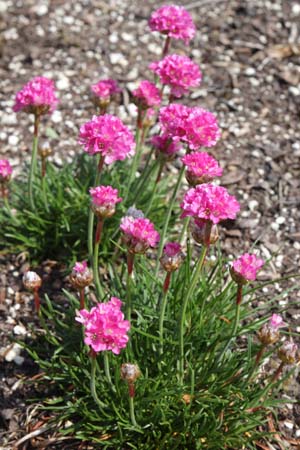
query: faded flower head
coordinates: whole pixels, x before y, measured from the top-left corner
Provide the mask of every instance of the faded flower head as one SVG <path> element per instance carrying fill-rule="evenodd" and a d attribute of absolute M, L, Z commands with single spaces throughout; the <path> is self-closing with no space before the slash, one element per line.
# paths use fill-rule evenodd
<path fill-rule="evenodd" d="M 121 90 L 118 85 L 116 81 L 112 79 L 104 79 L 106 80 L 101 80 L 97 83 L 91 86 L 91 90 L 95 96 L 100 98 L 104 100 L 109 100 L 111 96 L 120 92 L 121 92 Z"/>
<path fill-rule="evenodd" d="M 163 251 L 162 257 L 160 258 L 160 262 L 163 268 L 168 272 L 172 272 L 178 269 L 182 263 L 184 258 L 184 254 L 182 251 L 181 245 L 178 243 L 174 242 L 170 242 L 166 244 L 165 245 Z"/>
<path fill-rule="evenodd" d="M 124 319 L 124 315 L 121 310 L 122 303 L 121 300 L 115 297 L 111 297 L 110 301 L 103 303 L 99 303 L 89 311 L 83 309 L 78 312 L 75 320 L 83 324 L 85 337 L 84 342 L 92 348 L 94 352 L 97 352 L 110 350 L 115 354 L 119 354 L 122 348 L 125 348 L 129 339 L 127 334 L 130 328 L 130 322 Z"/>
<path fill-rule="evenodd" d="M 281 316 L 276 314 L 273 314 L 268 323 L 265 323 L 259 331 L 258 334 L 258 338 L 263 345 L 269 345 L 274 343 L 278 341 L 280 336 L 279 333 L 279 329 L 280 327 L 284 327 L 285 325 Z"/>
<path fill-rule="evenodd" d="M 160 109 L 159 122 L 164 134 L 176 140 L 186 143 L 190 150 L 197 150 L 201 147 L 211 147 L 215 145 L 221 136 L 221 133 L 217 123 L 217 120 L 214 114 L 199 107 L 189 107 L 178 104 L 172 104 Z"/>
<path fill-rule="evenodd" d="M 165 158 L 167 160 L 172 160 L 175 156 L 176 153 L 181 150 L 182 146 L 180 142 L 176 141 L 173 140 L 173 139 L 166 135 L 156 135 L 151 138 L 151 144 L 155 147 L 156 151 L 156 155 L 157 157 L 161 156 Z"/>
<path fill-rule="evenodd" d="M 76 262 L 74 266 L 70 275 L 70 284 L 77 289 L 82 289 L 90 285 L 93 279 L 93 275 L 91 271 L 89 269 L 86 261 L 81 261 L 83 262 Z"/>
<path fill-rule="evenodd" d="M 133 155 L 135 146 L 133 134 L 131 132 L 118 117 L 109 114 L 105 114 L 101 116 L 93 116 L 92 120 L 81 126 L 79 138 L 79 143 L 83 145 L 85 151 L 91 155 L 100 153 L 104 158 L 104 162 L 109 165 L 118 160 L 123 160 L 127 157 Z"/>
<path fill-rule="evenodd" d="M 141 109 L 146 109 L 150 108 L 154 106 L 159 106 L 161 101 L 161 95 L 159 90 L 154 83 L 147 80 L 142 80 L 139 85 L 138 88 L 133 91 L 133 96 L 135 97 L 136 103 Z"/>
<path fill-rule="evenodd" d="M 235 281 L 239 284 L 245 284 L 256 279 L 257 273 L 265 263 L 262 259 L 258 258 L 253 254 L 245 253 L 232 263 L 232 266 L 230 271 L 233 279 Z"/>
<path fill-rule="evenodd" d="M 11 177 L 12 172 L 12 168 L 9 161 L 5 159 L 0 159 L 0 183 L 4 183 L 9 181 Z"/>
<path fill-rule="evenodd" d="M 291 341 L 287 341 L 282 344 L 282 345 L 278 350 L 278 356 L 280 360 L 286 364 L 295 364 L 299 358 L 298 351 L 298 345 Z"/>
<path fill-rule="evenodd" d="M 152 31 L 157 31 L 168 36 L 172 38 L 178 39 L 182 39 L 186 44 L 194 37 L 196 30 L 195 26 L 191 17 L 187 10 L 181 6 L 173 5 L 166 5 L 159 8 L 151 14 L 149 21 L 149 26 Z"/>
<path fill-rule="evenodd" d="M 191 59 L 186 56 L 173 54 L 172 55 L 168 55 L 160 61 L 151 63 L 149 67 L 155 74 L 159 76 L 161 83 L 170 86 L 171 90 L 171 94 L 175 97 L 179 97 L 188 92 L 189 88 L 195 87 L 199 85 L 202 79 L 202 75 L 198 65 L 194 63 Z"/>
<path fill-rule="evenodd" d="M 216 224 L 225 219 L 235 219 L 236 215 L 240 209 L 240 206 L 236 199 L 228 193 L 227 189 L 223 187 L 210 184 L 202 184 L 188 190 L 184 197 L 183 201 L 180 206 L 183 211 L 181 218 L 191 216 L 197 219 L 203 219 L 208 220 L 215 224 Z"/>
<path fill-rule="evenodd" d="M 205 219 L 200 219 L 194 218 L 190 223 L 190 228 L 192 236 L 196 242 L 202 245 L 213 245 L 219 240 L 219 235 L 218 226 L 210 221 Z"/>
<path fill-rule="evenodd" d="M 89 191 L 91 195 L 92 201 L 92 208 L 94 212 L 97 216 L 102 218 L 111 217 L 115 212 L 116 204 L 122 201 L 122 198 L 118 198 L 118 190 L 113 188 L 110 186 L 105 186 L 101 185 L 103 186 L 98 186 L 90 189 Z"/>
<path fill-rule="evenodd" d="M 215 177 L 221 176 L 223 171 L 216 160 L 206 152 L 194 152 L 183 156 L 182 161 L 187 169 L 186 174 L 186 178 L 189 184 L 193 186 L 200 184 L 211 182 Z"/>
<path fill-rule="evenodd" d="M 13 110 L 16 112 L 23 110 L 28 113 L 33 113 L 38 115 L 45 114 L 54 110 L 58 102 L 58 100 L 55 94 L 55 87 L 53 81 L 45 77 L 35 77 L 24 86 L 16 95 L 15 100 L 15 104 Z"/>
<path fill-rule="evenodd" d="M 42 280 L 41 278 L 36 272 L 32 271 L 28 271 L 24 274 L 23 279 L 23 283 L 26 289 L 31 290 L 36 290 L 40 288 L 42 284 Z"/>
<path fill-rule="evenodd" d="M 121 219 L 121 223 L 120 228 L 123 233 L 123 239 L 128 248 L 129 252 L 134 253 L 138 253 L 143 254 L 150 247 L 155 247 L 159 240 L 159 233 L 155 229 L 153 223 L 149 219 L 143 218 L 135 218 L 131 216 L 126 216 Z"/>
<path fill-rule="evenodd" d="M 128 382 L 129 383 L 133 383 L 137 380 L 136 379 L 140 377 L 141 373 L 140 369 L 139 369 L 138 365 L 129 363 L 123 363 L 121 366 L 121 378 Z"/>

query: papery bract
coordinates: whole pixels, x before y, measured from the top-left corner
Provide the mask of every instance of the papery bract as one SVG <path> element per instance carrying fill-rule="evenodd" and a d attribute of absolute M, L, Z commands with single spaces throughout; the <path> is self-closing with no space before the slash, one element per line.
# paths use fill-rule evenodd
<path fill-rule="evenodd" d="M 225 188 L 221 186 L 217 186 L 210 184 L 202 184 L 188 190 L 184 197 L 183 201 L 180 206 L 183 210 L 181 217 L 191 216 L 195 218 L 209 220 L 215 224 L 216 224 L 225 219 L 234 219 L 237 213 L 240 209 L 240 206 L 235 197 L 231 196 Z"/>
<path fill-rule="evenodd" d="M 22 110 L 29 113 L 44 114 L 48 112 L 52 112 L 55 108 L 58 102 L 58 100 L 55 94 L 55 87 L 53 81 L 45 77 L 35 77 L 24 86 L 16 95 L 15 100 L 15 104 L 13 108 L 15 112 Z"/>
<path fill-rule="evenodd" d="M 101 154 L 104 159 L 105 164 L 111 164 L 117 160 L 124 160 L 125 158 L 134 154 L 134 147 L 135 147 L 133 134 L 123 123 L 118 117 L 109 114 L 105 114 L 101 116 L 93 116 L 92 120 L 81 126 L 79 138 L 79 143 L 83 145 L 85 151 L 91 155 L 97 154 Z"/>
<path fill-rule="evenodd" d="M 168 272 L 173 272 L 173 271 L 178 269 L 182 263 L 184 259 L 184 254 L 182 251 L 181 245 L 179 243 L 175 242 L 168 242 L 170 243 L 166 243 L 163 249 L 163 253 L 160 259 L 160 262 L 163 268 Z"/>
<path fill-rule="evenodd" d="M 199 85 L 202 79 L 202 75 L 198 65 L 194 63 L 191 59 L 186 56 L 173 54 L 172 55 L 168 55 L 160 61 L 151 63 L 149 67 L 155 74 L 159 76 L 161 83 L 170 86 L 171 90 L 171 94 L 175 97 L 179 97 L 188 92 L 189 88 L 195 87 Z"/>
<path fill-rule="evenodd" d="M 89 269 L 87 265 L 87 261 L 83 261 L 81 262 L 76 262 L 72 269 L 72 271 L 69 279 L 73 287 L 77 289 L 82 289 L 90 285 L 93 279 L 93 275 L 91 271 Z"/>
<path fill-rule="evenodd" d="M 160 105 L 161 99 L 161 95 L 159 90 L 154 83 L 147 80 L 142 80 L 139 85 L 138 88 L 133 91 L 133 95 L 136 99 L 136 104 L 142 108 L 142 109 L 146 109 L 151 107 Z"/>
<path fill-rule="evenodd" d="M 196 30 L 195 26 L 191 17 L 187 10 L 181 6 L 173 5 L 164 5 L 152 13 L 149 22 L 149 26 L 152 31 L 157 31 L 168 36 L 176 39 L 180 39 L 184 40 L 186 44 L 194 37 Z"/>
<path fill-rule="evenodd" d="M 143 253 L 150 247 L 155 247 L 159 240 L 159 233 L 154 229 L 154 225 L 149 219 L 143 218 L 134 218 L 131 216 L 126 216 L 121 219 L 121 223 L 120 228 L 124 234 L 123 239 L 128 247 L 129 251 L 133 253 Z"/>
<path fill-rule="evenodd" d="M 125 348 L 129 339 L 127 334 L 130 328 L 130 322 L 124 319 L 124 315 L 121 310 L 122 303 L 121 300 L 115 297 L 111 297 L 110 301 L 103 303 L 99 303 L 89 311 L 84 309 L 79 311 L 76 318 L 77 321 L 83 324 L 85 337 L 84 342 L 92 348 L 94 352 L 97 352 L 110 350 L 115 354 L 119 354 L 122 348 Z"/>
<path fill-rule="evenodd" d="M 12 168 L 9 161 L 5 159 L 0 159 L 0 182 L 6 182 L 10 179 L 12 172 Z"/>
<path fill-rule="evenodd" d="M 264 264 L 264 261 L 253 254 L 245 253 L 232 263 L 232 271 L 233 277 L 237 277 L 236 281 L 238 282 L 239 276 L 242 280 L 249 281 L 253 281 L 256 279 L 257 273 L 261 268 Z"/>

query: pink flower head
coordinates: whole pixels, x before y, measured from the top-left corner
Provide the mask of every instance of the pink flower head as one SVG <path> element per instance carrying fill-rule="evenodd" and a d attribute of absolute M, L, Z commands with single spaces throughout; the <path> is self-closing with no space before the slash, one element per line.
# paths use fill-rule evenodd
<path fill-rule="evenodd" d="M 227 189 L 223 187 L 210 184 L 202 184 L 188 190 L 184 197 L 183 201 L 180 206 L 183 210 L 181 217 L 191 216 L 197 219 L 205 219 L 210 221 L 215 224 L 216 224 L 223 220 L 235 218 L 237 213 L 240 209 L 240 206 L 236 199 L 228 193 Z"/>
<path fill-rule="evenodd" d="M 83 261 L 81 262 L 76 262 L 73 268 L 73 271 L 77 273 L 78 274 L 83 274 L 87 269 L 87 261 Z"/>
<path fill-rule="evenodd" d="M 156 106 L 160 105 L 161 99 L 161 95 L 159 90 L 154 83 L 151 82 L 147 80 L 142 80 L 138 88 L 133 91 L 133 96 L 136 97 L 136 101 L 137 105 L 143 109 L 147 109 L 150 107 Z"/>
<path fill-rule="evenodd" d="M 111 96 L 117 93 L 121 92 L 121 90 L 118 86 L 117 82 L 115 80 L 111 79 L 104 79 L 106 80 L 101 80 L 97 83 L 91 86 L 91 89 L 94 95 L 104 100 L 109 100 Z"/>
<path fill-rule="evenodd" d="M 105 164 L 109 165 L 118 160 L 123 160 L 128 156 L 132 156 L 134 153 L 134 138 L 131 132 L 122 122 L 118 117 L 109 114 L 105 114 L 100 116 L 93 116 L 92 120 L 82 125 L 80 129 L 79 142 L 80 144 L 84 145 L 84 150 L 91 155 L 99 153 L 104 157 Z"/>
<path fill-rule="evenodd" d="M 194 152 L 183 156 L 182 161 L 187 168 L 186 178 L 191 185 L 196 186 L 194 185 L 210 182 L 216 177 L 221 176 L 223 171 L 216 160 L 206 152 Z"/>
<path fill-rule="evenodd" d="M 161 109 L 159 117 L 159 122 L 164 134 L 169 136 L 176 140 L 180 140 L 188 145 L 189 149 L 196 150 L 202 147 L 213 147 L 219 139 L 221 135 L 216 118 L 213 114 L 199 107 L 191 107 L 193 108 L 178 104 L 171 104 Z"/>
<path fill-rule="evenodd" d="M 160 262 L 163 268 L 168 272 L 172 272 L 178 269 L 182 263 L 184 259 L 184 254 L 182 251 L 181 245 L 178 243 L 174 242 L 170 242 L 166 244 L 165 245 L 163 249 L 163 253 L 160 259 Z M 168 289 L 168 283 L 164 288 Z"/>
<path fill-rule="evenodd" d="M 175 242 L 170 242 L 166 244 L 165 245 L 163 251 L 168 257 L 173 257 L 180 253 L 181 253 L 182 249 L 180 244 Z"/>
<path fill-rule="evenodd" d="M 78 312 L 75 320 L 83 324 L 85 336 L 84 342 L 92 348 L 94 352 L 110 350 L 115 354 L 119 354 L 122 348 L 125 348 L 129 339 L 127 333 L 130 328 L 130 322 L 124 319 L 124 315 L 121 311 L 122 302 L 117 297 L 111 297 L 110 301 L 105 303 L 99 303 L 89 311 L 83 309 Z"/>
<path fill-rule="evenodd" d="M 170 5 L 165 5 L 153 12 L 149 20 L 149 26 L 152 31 L 157 31 L 170 37 L 177 39 L 182 39 L 186 44 L 194 37 L 196 30 L 195 26 L 191 17 L 189 13 L 182 6 Z"/>
<path fill-rule="evenodd" d="M 284 321 L 283 323 L 283 319 L 280 315 L 274 314 L 273 314 L 270 319 L 269 322 L 269 326 L 276 331 L 280 328 L 285 326 Z"/>
<path fill-rule="evenodd" d="M 151 140 L 151 144 L 156 148 L 156 154 L 158 157 L 161 153 L 163 155 L 168 159 L 172 159 L 176 152 L 178 152 L 182 147 L 180 143 L 180 142 L 174 140 L 166 135 L 156 135 L 158 136 L 153 136 Z"/>
<path fill-rule="evenodd" d="M 40 115 L 48 112 L 52 112 L 55 108 L 58 102 L 58 100 L 55 94 L 55 87 L 53 81 L 45 77 L 35 77 L 24 86 L 16 95 L 15 100 L 15 104 L 13 110 L 16 112 L 23 110 L 26 112 Z"/>
<path fill-rule="evenodd" d="M 253 281 L 256 279 L 257 273 L 261 268 L 264 264 L 263 260 L 258 258 L 253 254 L 245 253 L 232 263 L 231 274 L 233 278 L 236 282 L 240 284 L 244 284 L 249 281 Z"/>
<path fill-rule="evenodd" d="M 159 76 L 161 83 L 171 86 L 171 94 L 175 97 L 179 97 L 188 92 L 189 88 L 195 87 L 199 85 L 202 79 L 202 75 L 198 65 L 194 63 L 191 59 L 186 56 L 173 54 L 172 55 L 168 55 L 160 61 L 151 63 L 149 67 L 155 74 Z"/>
<path fill-rule="evenodd" d="M 126 216 L 121 219 L 121 223 L 120 228 L 124 234 L 123 238 L 128 248 L 131 253 L 143 253 L 150 247 L 155 247 L 158 242 L 160 237 L 158 232 L 154 229 L 154 225 L 149 219 L 143 218 L 135 218 L 131 216 Z"/>
<path fill-rule="evenodd" d="M 111 217 L 115 212 L 115 208 L 116 204 L 122 201 L 122 198 L 118 198 L 118 190 L 113 188 L 110 186 L 98 186 L 89 190 L 92 200 L 92 207 L 96 215 L 103 218 L 107 217 Z"/>
<path fill-rule="evenodd" d="M 3 183 L 9 181 L 10 178 L 12 173 L 12 168 L 8 160 L 4 159 L 0 159 L 0 182 Z"/>

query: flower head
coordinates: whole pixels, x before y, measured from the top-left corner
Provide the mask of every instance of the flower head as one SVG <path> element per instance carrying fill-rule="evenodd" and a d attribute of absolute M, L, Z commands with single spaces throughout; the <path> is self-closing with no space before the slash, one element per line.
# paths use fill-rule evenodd
<path fill-rule="evenodd" d="M 287 341 L 282 344 L 282 345 L 278 350 L 278 356 L 280 360 L 286 364 L 294 364 L 296 363 L 299 356 L 298 353 L 298 345 L 291 341 Z"/>
<path fill-rule="evenodd" d="M 122 201 L 122 198 L 118 198 L 118 190 L 113 188 L 110 186 L 98 186 L 89 190 L 92 200 L 92 208 L 95 214 L 99 217 L 105 218 L 106 217 L 111 217 L 115 212 L 115 208 L 116 204 Z"/>
<path fill-rule="evenodd" d="M 76 262 L 73 268 L 69 278 L 72 285 L 74 287 L 77 289 L 82 289 L 86 287 L 92 283 L 93 277 L 92 273 L 89 269 L 86 261 L 81 261 L 83 262 Z"/>
<path fill-rule="evenodd" d="M 53 81 L 45 77 L 35 77 L 24 86 L 16 95 L 15 100 L 15 104 L 13 110 L 16 112 L 23 110 L 28 113 L 33 113 L 38 115 L 45 114 L 54 110 L 58 102 L 58 100 L 55 94 L 55 87 Z"/>
<path fill-rule="evenodd" d="M 9 181 L 10 178 L 12 173 L 12 168 L 9 161 L 5 159 L 0 159 L 0 183 L 4 183 L 8 181 Z"/>
<path fill-rule="evenodd" d="M 184 257 L 181 246 L 179 243 L 174 242 L 170 242 L 166 244 L 165 245 L 163 251 L 162 257 L 160 258 L 160 262 L 163 268 L 168 272 L 172 272 L 178 269 L 183 261 Z"/>
<path fill-rule="evenodd" d="M 136 379 L 140 377 L 141 373 L 141 372 L 139 368 L 136 364 L 127 363 L 123 363 L 121 366 L 121 378 L 128 382 L 128 383 L 132 383 L 136 381 Z"/>
<path fill-rule="evenodd" d="M 183 156 L 182 161 L 187 168 L 186 177 L 190 185 L 194 186 L 200 184 L 211 182 L 214 178 L 222 175 L 222 168 L 218 164 L 216 160 L 206 152 L 194 152 Z"/>
<path fill-rule="evenodd" d="M 79 142 L 80 144 L 84 145 L 84 150 L 91 155 L 100 153 L 104 158 L 104 162 L 109 165 L 118 160 L 123 160 L 128 156 L 132 156 L 134 153 L 134 138 L 131 132 L 122 122 L 118 117 L 109 114 L 105 114 L 101 116 L 93 116 L 92 120 L 82 125 L 80 129 Z"/>
<path fill-rule="evenodd" d="M 202 79 L 202 75 L 198 65 L 194 63 L 191 59 L 186 56 L 173 54 L 172 55 L 168 55 L 160 61 L 151 63 L 149 67 L 155 74 L 159 76 L 161 83 L 171 87 L 171 94 L 175 97 L 179 97 L 188 92 L 189 88 L 195 87 L 199 85 Z"/>
<path fill-rule="evenodd" d="M 24 274 L 23 279 L 23 283 L 26 289 L 31 290 L 35 290 L 40 288 L 42 284 L 42 280 L 41 278 L 36 272 L 32 271 L 28 271 Z"/>
<path fill-rule="evenodd" d="M 130 322 L 124 319 L 124 315 L 121 311 L 122 301 L 115 297 L 111 297 L 110 301 L 103 303 L 99 303 L 89 311 L 85 309 L 78 311 L 76 319 L 77 321 L 83 324 L 85 336 L 84 342 L 92 348 L 94 352 L 110 350 L 115 354 L 119 354 L 122 348 L 126 347 L 129 338 L 127 334 L 130 328 Z"/>
<path fill-rule="evenodd" d="M 256 255 L 252 254 L 245 253 L 232 263 L 231 274 L 234 280 L 239 284 L 245 284 L 250 281 L 254 281 L 256 279 L 257 273 L 265 263 L 262 259 L 256 257 Z"/>
<path fill-rule="evenodd" d="M 164 134 L 176 140 L 186 143 L 191 150 L 196 150 L 202 147 L 213 147 L 219 139 L 221 135 L 216 118 L 212 113 L 199 107 L 189 107 L 178 104 L 170 104 L 160 110 L 159 118 L 159 122 Z"/>
<path fill-rule="evenodd" d="M 182 6 L 170 5 L 166 5 L 159 8 L 153 12 L 149 20 L 149 26 L 152 31 L 157 31 L 168 36 L 176 39 L 180 39 L 184 40 L 186 44 L 194 37 L 196 30 L 195 26 L 191 17 L 189 13 Z"/>
<path fill-rule="evenodd" d="M 128 247 L 129 252 L 134 253 L 144 253 L 150 247 L 155 247 L 159 240 L 159 233 L 154 229 L 154 225 L 149 219 L 143 218 L 134 218 L 131 216 L 126 216 L 121 219 L 121 223 L 120 228 L 124 234 L 123 237 L 124 241 Z"/>
<path fill-rule="evenodd" d="M 143 109 L 147 109 L 151 107 L 160 105 L 161 99 L 161 95 L 159 90 L 154 83 L 147 80 L 143 80 L 139 85 L 139 87 L 133 91 L 133 95 L 136 99 L 137 105 Z"/>
<path fill-rule="evenodd" d="M 272 314 L 272 315 L 269 321 L 269 326 L 275 330 L 279 330 L 278 329 L 285 326 L 282 316 L 281 316 L 277 314 Z"/>
<path fill-rule="evenodd" d="M 216 224 L 223 220 L 235 218 L 237 213 L 240 209 L 240 206 L 235 197 L 229 195 L 228 191 L 223 187 L 210 184 L 202 184 L 188 190 L 184 197 L 183 201 L 180 206 L 183 210 L 181 217 L 191 216 L 195 218 L 208 220 L 215 224 Z"/>
<path fill-rule="evenodd" d="M 151 144 L 155 147 L 156 151 L 156 156 L 162 156 L 167 160 L 172 160 L 175 156 L 175 155 L 182 147 L 180 142 L 174 140 L 166 135 L 156 135 L 151 138 Z"/>
<path fill-rule="evenodd" d="M 91 86 L 91 90 L 95 96 L 104 100 L 109 100 L 111 96 L 120 92 L 121 92 L 121 90 L 118 85 L 116 81 L 112 79 L 104 79 L 106 80 L 101 80 L 97 83 Z"/>
<path fill-rule="evenodd" d="M 280 337 L 279 333 L 279 329 L 280 327 L 284 327 L 285 325 L 281 316 L 276 314 L 273 314 L 268 323 L 265 323 L 261 328 L 258 333 L 258 338 L 263 345 L 269 345 L 274 343 L 278 341 Z"/>

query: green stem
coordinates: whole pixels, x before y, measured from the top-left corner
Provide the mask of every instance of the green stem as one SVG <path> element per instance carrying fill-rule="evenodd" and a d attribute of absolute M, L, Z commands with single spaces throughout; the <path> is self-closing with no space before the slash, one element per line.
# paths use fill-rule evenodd
<path fill-rule="evenodd" d="M 240 303 L 237 303 L 236 306 L 236 312 L 235 316 L 233 329 L 229 339 L 219 358 L 219 362 L 221 362 L 228 349 L 229 348 L 232 341 L 232 340 L 236 334 L 238 329 L 240 318 Z"/>
<path fill-rule="evenodd" d="M 94 213 L 90 207 L 89 211 L 88 224 L 88 249 L 89 259 L 91 267 L 93 267 L 93 239 L 94 219 Z M 95 176 L 94 185 L 95 186 L 99 185 L 101 174 L 102 169 L 104 161 L 103 157 L 101 155 L 100 159 L 98 156 L 98 166 L 97 171 Z"/>
<path fill-rule="evenodd" d="M 42 187 L 43 199 L 45 207 L 47 212 L 49 212 L 49 207 L 47 199 L 46 184 L 46 177 L 44 176 L 42 176 Z"/>
<path fill-rule="evenodd" d="M 129 396 L 129 400 L 130 414 L 131 421 L 133 426 L 138 427 L 138 425 L 135 418 L 134 401 L 134 397 Z"/>
<path fill-rule="evenodd" d="M 106 377 L 110 385 L 112 390 L 115 392 L 116 392 L 116 389 L 114 385 L 113 384 L 110 373 L 110 368 L 108 354 L 107 352 L 103 352 L 104 364 L 104 368 Z"/>
<path fill-rule="evenodd" d="M 179 240 L 179 243 L 182 244 L 184 239 L 184 236 L 188 228 L 189 223 L 191 218 L 190 217 L 186 217 L 184 220 L 184 225 L 181 232 Z"/>
<path fill-rule="evenodd" d="M 106 406 L 98 397 L 96 391 L 95 383 L 96 365 L 96 358 L 97 357 L 93 356 L 91 358 L 91 370 L 90 387 L 92 396 L 95 402 L 99 407 L 99 408 L 103 414 L 103 409 L 107 408 L 106 407 Z"/>
<path fill-rule="evenodd" d="M 160 264 L 160 259 L 162 255 L 164 245 L 167 231 L 172 212 L 176 199 L 181 183 L 184 173 L 185 167 L 183 166 L 179 172 L 176 185 L 175 185 L 173 193 L 169 203 L 169 208 L 168 208 L 166 216 L 163 230 L 161 236 L 159 246 L 155 271 L 155 278 L 157 278 Z"/>
<path fill-rule="evenodd" d="M 132 164 L 128 182 L 128 188 L 127 192 L 126 199 L 127 200 L 130 190 L 130 187 L 134 179 L 138 165 L 140 159 L 141 145 L 140 147 L 141 139 L 141 129 L 137 125 L 135 137 L 136 146 L 135 153 Z"/>
<path fill-rule="evenodd" d="M 164 320 L 166 307 L 167 303 L 167 299 L 168 289 L 166 290 L 164 290 L 161 304 L 159 322 L 159 332 L 160 346 L 159 353 L 162 354 L 163 354 L 163 344 L 164 324 Z M 170 276 L 172 274 L 168 273 L 167 272 L 167 277 L 168 275 Z"/>
<path fill-rule="evenodd" d="M 155 160 L 152 165 L 148 166 L 148 168 L 144 170 L 139 179 L 139 181 L 135 190 L 135 195 L 132 202 L 134 204 L 136 203 L 139 197 L 144 191 L 145 186 L 150 176 L 157 166 L 158 162 L 159 161 Z"/>
<path fill-rule="evenodd" d="M 208 247 L 203 245 L 199 259 L 193 273 L 190 284 L 189 288 L 182 304 L 179 327 L 179 348 L 180 352 L 179 367 L 179 375 L 180 383 L 183 384 L 184 368 L 184 333 L 186 313 L 187 306 L 190 299 L 194 291 L 196 284 L 199 280 L 199 278 L 203 265 L 207 252 Z"/>
<path fill-rule="evenodd" d="M 132 276 L 134 259 L 134 255 L 129 252 L 127 254 L 127 269 L 126 292 L 126 319 L 129 321 L 131 321 L 132 297 L 132 291 L 131 293 L 132 287 Z"/>
<path fill-rule="evenodd" d="M 34 132 L 32 150 L 30 169 L 28 184 L 28 190 L 30 206 L 33 211 L 35 208 L 34 198 L 33 193 L 33 184 L 36 168 L 37 157 L 38 145 L 38 133 L 39 127 L 40 117 L 37 113 L 34 116 Z"/>
<path fill-rule="evenodd" d="M 101 238 L 101 234 L 103 226 L 103 219 L 98 219 L 98 220 L 95 237 L 95 241 L 93 259 L 93 273 L 95 286 L 98 299 L 102 299 L 104 295 L 104 293 L 100 283 L 99 272 L 98 264 L 99 258 L 99 246 Z"/>

